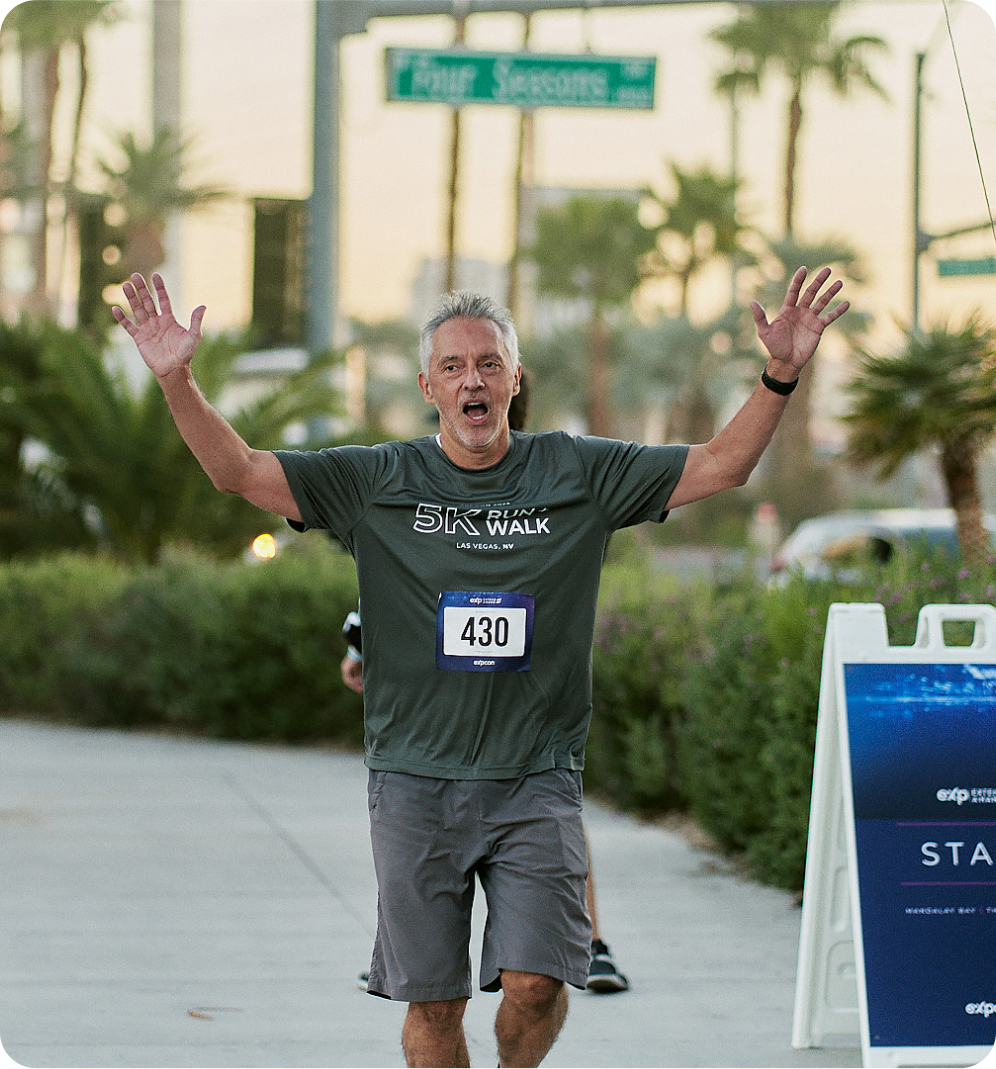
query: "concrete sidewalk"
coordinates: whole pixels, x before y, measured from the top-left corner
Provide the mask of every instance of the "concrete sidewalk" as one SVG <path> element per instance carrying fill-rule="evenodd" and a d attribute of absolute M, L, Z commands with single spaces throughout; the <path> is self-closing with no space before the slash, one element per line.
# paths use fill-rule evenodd
<path fill-rule="evenodd" d="M 375 918 L 376 893 L 367 833 L 365 770 L 359 757 L 327 751 L 256 746 L 0 721 L 0 1041 L 14 1061 L 30 1067 L 403 1066 L 399 1034 L 405 1007 L 362 994 L 354 980 L 369 961 Z M 789 1043 L 800 912 L 787 894 L 743 882 L 726 871 L 721 861 L 661 828 L 646 826 L 590 803 L 586 806 L 602 928 L 633 990 L 613 997 L 572 992 L 570 1018 L 546 1066 L 860 1066 L 858 1049 L 793 1051 Z M 473 1065 L 497 1064 L 491 1028 L 498 997 L 477 992 L 467 1011 L 467 1029 Z"/>

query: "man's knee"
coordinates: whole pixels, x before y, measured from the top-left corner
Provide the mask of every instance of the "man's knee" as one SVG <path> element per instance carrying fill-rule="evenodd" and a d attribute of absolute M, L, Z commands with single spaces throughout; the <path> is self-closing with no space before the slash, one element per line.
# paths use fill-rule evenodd
<path fill-rule="evenodd" d="M 427 1026 L 433 1029 L 444 1029 L 459 1024 L 463 1017 L 468 999 L 464 998 L 453 999 L 453 1000 L 422 1002 L 410 1002 L 408 1008 L 408 1016 L 410 1020 Z"/>
<path fill-rule="evenodd" d="M 564 982 L 546 975 L 510 970 L 501 970 L 501 985 L 505 997 L 523 1009 L 528 1009 L 540 1014 L 548 1012 L 560 999 L 564 990 Z"/>

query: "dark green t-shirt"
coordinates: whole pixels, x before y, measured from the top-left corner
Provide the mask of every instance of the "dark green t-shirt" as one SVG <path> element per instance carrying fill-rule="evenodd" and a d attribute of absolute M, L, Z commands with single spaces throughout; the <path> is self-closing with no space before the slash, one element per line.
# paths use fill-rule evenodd
<path fill-rule="evenodd" d="M 509 451 L 496 466 L 481 470 L 461 469 L 448 459 L 434 436 L 370 447 L 350 446 L 310 453 L 277 451 L 306 528 L 327 528 L 343 541 L 356 560 L 363 619 L 366 764 L 372 768 L 450 779 L 512 778 L 556 767 L 581 769 L 591 707 L 591 650 L 600 571 L 606 539 L 613 530 L 648 520 L 660 521 L 685 463 L 687 446 L 653 447 L 555 432 L 534 435 L 512 432 Z"/>

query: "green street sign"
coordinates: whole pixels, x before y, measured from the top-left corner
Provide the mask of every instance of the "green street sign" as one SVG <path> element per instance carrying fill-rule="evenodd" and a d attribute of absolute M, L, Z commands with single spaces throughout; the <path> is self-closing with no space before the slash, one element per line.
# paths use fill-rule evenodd
<path fill-rule="evenodd" d="M 519 108 L 558 107 L 615 108 L 651 110 L 654 105 L 656 57 L 616 57 L 586 54 L 559 55 L 524 52 L 479 52 L 460 49 L 439 50 L 390 48 L 386 50 L 387 99 L 391 101 L 437 102 L 457 106 L 472 104 L 512 105 Z"/>
<path fill-rule="evenodd" d="M 996 257 L 988 257 L 973 259 L 947 259 L 938 261 L 939 277 L 973 276 L 996 274 Z"/>

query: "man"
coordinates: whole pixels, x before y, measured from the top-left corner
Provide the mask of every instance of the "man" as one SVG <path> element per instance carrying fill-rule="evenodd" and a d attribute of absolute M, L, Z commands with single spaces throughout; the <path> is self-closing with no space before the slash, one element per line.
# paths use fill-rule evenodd
<path fill-rule="evenodd" d="M 517 340 L 508 314 L 475 294 L 448 295 L 421 334 L 419 388 L 439 412 L 439 434 L 410 442 L 302 453 L 254 451 L 205 400 L 189 370 L 206 308 L 195 308 L 188 330 L 175 321 L 161 277 L 153 276 L 159 307 L 140 275 L 124 284 L 135 322 L 117 307 L 113 311 L 160 382 L 177 427 L 215 486 L 306 527 L 332 529 L 356 559 L 364 618 L 365 724 L 372 842 L 379 889 L 378 930 L 368 990 L 409 1003 L 402 1039 L 409 1066 L 468 1066 L 462 1018 L 471 991 L 468 942 L 475 873 L 489 901 L 480 979 L 482 989 L 503 991 L 495 1025 L 501 1066 L 538 1066 L 556 1039 L 567 1012 L 566 984 L 585 986 L 592 934 L 584 903 L 585 863 L 580 778 L 590 707 L 590 654 L 602 551 L 611 530 L 650 519 L 662 521 L 670 509 L 745 483 L 771 439 L 799 374 L 814 353 L 824 329 L 849 306 L 825 310 L 842 285 L 824 268 L 803 293 L 807 271 L 800 268 L 774 321 L 755 302 L 753 316 L 769 359 L 761 381 L 733 420 L 706 445 L 654 447 L 554 433 L 531 435 L 509 431 L 507 412 L 520 380 Z"/>
<path fill-rule="evenodd" d="M 597 994 L 614 994 L 629 991 L 629 980 L 618 968 L 608 944 L 602 939 L 598 924 L 594 883 L 592 872 L 590 844 L 585 830 L 587 872 L 586 887 L 586 905 L 592 932 L 589 972 L 586 984 L 587 990 Z M 344 684 L 358 694 L 363 694 L 362 667 L 362 633 L 359 609 L 349 612 L 343 625 L 342 632 L 347 641 L 347 651 L 340 664 L 341 674 Z M 524 368 L 519 378 L 519 390 L 510 403 L 507 419 L 511 431 L 524 431 L 528 418 L 530 387 L 530 377 Z M 364 990 L 368 989 L 369 971 L 359 973 L 358 984 Z"/>

